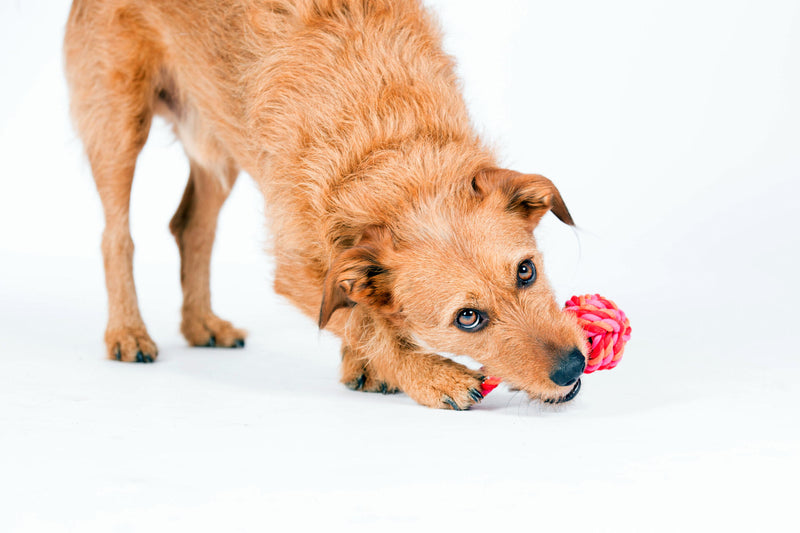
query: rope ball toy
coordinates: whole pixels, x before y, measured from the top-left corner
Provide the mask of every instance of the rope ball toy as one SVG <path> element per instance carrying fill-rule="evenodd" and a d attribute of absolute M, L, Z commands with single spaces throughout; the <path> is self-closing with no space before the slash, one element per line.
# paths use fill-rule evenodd
<path fill-rule="evenodd" d="M 571 313 L 575 315 L 580 325 L 586 334 L 589 350 L 584 374 L 589 374 L 598 370 L 608 370 L 616 367 L 622 357 L 625 345 L 631 337 L 631 329 L 629 320 L 623 311 L 619 309 L 614 302 L 597 294 L 589 294 L 581 296 L 574 296 L 565 303 L 564 312 Z M 489 376 L 483 381 L 481 391 L 484 396 L 496 388 L 502 382 L 500 378 Z"/>

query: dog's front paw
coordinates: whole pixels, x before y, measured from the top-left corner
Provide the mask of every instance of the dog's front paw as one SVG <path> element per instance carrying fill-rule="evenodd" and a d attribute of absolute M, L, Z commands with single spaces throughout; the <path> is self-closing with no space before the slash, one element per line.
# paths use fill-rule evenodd
<path fill-rule="evenodd" d="M 481 386 L 484 376 L 448 359 L 434 355 L 428 355 L 413 363 L 410 368 L 413 372 L 415 377 L 411 383 L 405 383 L 403 389 L 406 394 L 421 404 L 429 407 L 456 410 L 465 410 L 482 400 Z"/>
<path fill-rule="evenodd" d="M 108 357 L 115 360 L 126 362 L 132 362 L 149 363 L 154 362 L 158 354 L 157 346 L 150 337 L 145 329 L 142 325 L 141 327 L 128 327 L 110 328 L 106 330 L 105 339 Z"/>
<path fill-rule="evenodd" d="M 379 375 L 372 366 L 366 360 L 359 358 L 348 346 L 343 346 L 342 351 L 341 382 L 352 390 L 390 394 L 398 393 L 400 389 L 389 380 Z"/>

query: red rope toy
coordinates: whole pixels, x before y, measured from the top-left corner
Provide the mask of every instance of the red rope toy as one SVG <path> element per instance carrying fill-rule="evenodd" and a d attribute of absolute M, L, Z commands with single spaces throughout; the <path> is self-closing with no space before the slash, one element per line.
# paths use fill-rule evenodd
<path fill-rule="evenodd" d="M 565 303 L 564 312 L 574 313 L 587 336 L 589 352 L 584 373 L 588 374 L 598 370 L 611 369 L 617 365 L 622 357 L 625 345 L 631 336 L 631 329 L 629 320 L 623 311 L 618 308 L 614 302 L 597 294 L 592 295 L 588 294 L 581 296 L 574 296 Z M 484 396 L 496 388 L 502 382 L 500 378 L 489 376 L 483 382 L 481 391 Z"/>

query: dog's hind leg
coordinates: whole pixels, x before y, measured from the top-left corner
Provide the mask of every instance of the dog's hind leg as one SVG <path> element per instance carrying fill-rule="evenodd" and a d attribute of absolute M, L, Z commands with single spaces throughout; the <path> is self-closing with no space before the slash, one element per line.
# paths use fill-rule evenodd
<path fill-rule="evenodd" d="M 105 336 L 107 353 L 110 358 L 128 362 L 153 362 L 157 355 L 157 347 L 149 335 L 140 314 L 133 274 L 133 255 L 134 247 L 129 228 L 129 201 L 135 161 L 134 144 L 125 148 L 109 146 L 107 151 L 103 151 L 111 160 L 115 154 L 120 159 L 113 161 L 96 156 L 90 158 L 98 191 L 102 202 L 105 215 L 105 227 L 102 238 L 102 248 L 108 297 L 108 320 Z M 128 155 L 125 161 L 123 155 Z"/>
<path fill-rule="evenodd" d="M 91 18 L 99 11 L 86 9 L 84 4 L 76 2 L 71 13 L 65 39 L 66 72 L 70 86 L 72 114 L 76 128 L 84 144 L 104 212 L 105 226 L 102 238 L 102 249 L 108 298 L 108 321 L 104 339 L 109 358 L 130 362 L 151 362 L 157 357 L 157 347 L 148 334 L 140 314 L 133 274 L 133 245 L 129 225 L 129 202 L 137 157 L 146 142 L 152 120 L 152 75 L 159 52 L 142 39 L 137 14 L 121 10 L 112 19 L 99 23 Z M 104 40 L 102 31 L 116 36 Z"/>
<path fill-rule="evenodd" d="M 133 274 L 133 255 L 134 247 L 130 232 L 129 219 L 129 204 L 136 159 L 147 138 L 151 117 L 146 106 L 139 107 L 124 101 L 116 105 L 110 100 L 94 106 L 88 121 L 92 121 L 90 131 L 82 131 L 84 142 L 105 216 L 105 226 L 102 238 L 102 249 L 108 298 L 108 320 L 105 336 L 107 353 L 110 358 L 128 362 L 151 362 L 157 357 L 157 347 L 148 334 L 140 314 Z M 138 111 L 129 115 L 126 111 L 134 109 Z"/>
<path fill-rule="evenodd" d="M 170 223 L 170 229 L 175 237 L 181 255 L 181 281 L 183 297 L 181 332 L 190 344 L 196 346 L 242 347 L 246 333 L 242 330 L 234 328 L 231 323 L 221 319 L 212 312 L 210 297 L 210 262 L 218 215 L 238 175 L 238 169 L 233 164 L 229 164 L 220 178 L 192 160 L 190 175 L 182 200 Z"/>

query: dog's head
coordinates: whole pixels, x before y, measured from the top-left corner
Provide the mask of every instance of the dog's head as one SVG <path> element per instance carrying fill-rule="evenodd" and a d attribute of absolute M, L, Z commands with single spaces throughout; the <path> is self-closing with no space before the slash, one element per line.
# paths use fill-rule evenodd
<path fill-rule="evenodd" d="M 583 334 L 574 318 L 560 311 L 544 273 L 542 257 L 537 248 L 532 231 L 547 210 L 570 226 L 574 222 L 557 188 L 545 177 L 498 169 L 480 171 L 460 192 L 424 201 L 394 226 L 368 228 L 357 244 L 338 255 L 326 279 L 319 324 L 323 328 L 335 309 L 355 304 L 367 306 L 396 326 L 399 334 L 426 350 L 467 355 L 485 365 L 487 372 L 500 377 L 538 399 L 557 402 L 571 399 L 577 392 L 585 362 L 586 345 Z"/>

